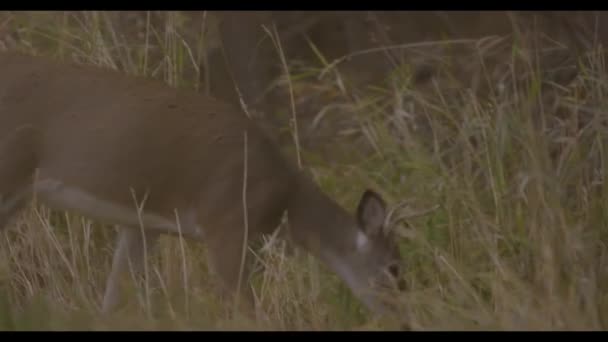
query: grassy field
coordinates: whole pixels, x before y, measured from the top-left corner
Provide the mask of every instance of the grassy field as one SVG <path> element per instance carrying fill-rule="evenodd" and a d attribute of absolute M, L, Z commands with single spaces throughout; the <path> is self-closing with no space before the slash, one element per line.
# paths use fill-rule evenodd
<path fill-rule="evenodd" d="M 526 35 L 469 42 L 445 41 L 427 45 L 437 72 L 425 85 L 415 85 L 411 64 L 400 64 L 380 83 L 353 86 L 333 62 L 320 58 L 305 65 L 286 59 L 292 77 L 278 81 L 278 91 L 319 102 L 315 121 L 301 123 L 302 140 L 328 139 L 300 149 L 303 161 L 326 191 L 352 211 L 363 189 L 370 186 L 382 193 L 394 209 L 393 219 L 401 228 L 401 242 L 409 290 L 396 300 L 404 310 L 395 320 L 374 320 L 335 276 L 305 252 L 286 253 L 282 243 L 270 244 L 258 254 L 260 268 L 252 285 L 267 317 L 257 322 L 229 314 L 214 292 L 215 280 L 207 270 L 204 247 L 185 241 L 185 252 L 177 239 L 167 238 L 149 266 L 162 285 L 150 291 L 126 282 L 127 300 L 119 311 L 104 318 L 98 312 L 110 264 L 115 231 L 75 215 L 50 211 L 34 203 L 0 235 L 0 330 L 124 330 L 155 329 L 372 330 L 399 329 L 403 320 L 414 330 L 593 330 L 608 327 L 608 186 L 605 182 L 608 141 L 608 82 L 601 47 L 593 45 L 570 63 L 579 73 L 568 82 L 558 82 L 555 71 L 545 66 L 560 45 L 541 44 Z M 202 35 L 201 23 L 189 21 L 181 13 L 164 13 L 125 28 L 115 26 L 107 13 L 4 13 L 0 14 L 0 45 L 33 53 L 94 64 L 163 79 L 175 87 L 199 87 L 198 66 L 204 50 L 214 47 L 213 35 Z M 289 118 L 294 115 L 288 100 L 278 116 Z M 294 146 L 285 147 L 295 156 Z"/>

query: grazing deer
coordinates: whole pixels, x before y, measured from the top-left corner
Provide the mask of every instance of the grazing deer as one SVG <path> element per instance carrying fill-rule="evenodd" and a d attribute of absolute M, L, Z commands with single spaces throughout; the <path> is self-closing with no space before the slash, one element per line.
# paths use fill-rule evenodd
<path fill-rule="evenodd" d="M 149 250 L 161 234 L 176 235 L 206 243 L 210 264 L 228 293 L 242 295 L 251 303 L 252 297 L 248 286 L 239 287 L 240 279 L 247 280 L 247 270 L 242 271 L 243 242 L 274 232 L 286 210 L 292 241 L 320 259 L 341 277 L 357 297 L 374 312 L 383 313 L 389 308 L 371 292 L 373 284 L 386 285 L 399 275 L 399 255 L 391 231 L 385 227 L 386 208 L 383 200 L 373 191 L 364 192 L 354 217 L 326 195 L 307 177 L 291 164 L 247 116 L 230 105 L 192 91 L 174 89 L 159 81 L 127 75 L 97 67 L 74 64 L 61 64 L 52 60 L 13 52 L 1 52 L 0 57 L 0 227 L 5 227 L 9 219 L 33 197 L 50 208 L 76 212 L 93 219 L 121 226 L 117 246 L 103 301 L 103 311 L 108 312 L 117 304 L 119 280 L 130 261 L 138 271 L 144 266 L 143 249 L 145 239 Z"/>

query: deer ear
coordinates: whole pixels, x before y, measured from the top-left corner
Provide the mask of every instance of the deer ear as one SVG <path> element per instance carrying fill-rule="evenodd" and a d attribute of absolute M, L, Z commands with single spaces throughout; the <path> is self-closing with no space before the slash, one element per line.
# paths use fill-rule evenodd
<path fill-rule="evenodd" d="M 371 237 L 381 234 L 386 216 L 386 206 L 384 200 L 376 193 L 370 190 L 366 190 L 363 194 L 357 208 L 357 219 L 360 226 L 366 234 Z"/>

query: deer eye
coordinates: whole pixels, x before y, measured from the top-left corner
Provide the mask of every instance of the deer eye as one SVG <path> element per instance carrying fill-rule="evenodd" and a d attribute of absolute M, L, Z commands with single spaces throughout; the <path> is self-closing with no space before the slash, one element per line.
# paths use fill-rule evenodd
<path fill-rule="evenodd" d="M 396 264 L 391 264 L 390 266 L 389 264 L 388 270 L 392 277 L 393 276 L 394 278 L 398 278 L 400 269 L 399 270 L 399 266 Z"/>

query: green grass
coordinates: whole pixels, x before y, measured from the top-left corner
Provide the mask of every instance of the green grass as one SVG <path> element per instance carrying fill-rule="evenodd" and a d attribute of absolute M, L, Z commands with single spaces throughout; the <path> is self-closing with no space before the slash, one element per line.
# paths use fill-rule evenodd
<path fill-rule="evenodd" d="M 608 220 L 606 170 L 608 139 L 605 118 L 607 87 L 602 50 L 594 48 L 578 57 L 579 75 L 569 86 L 552 85 L 541 70 L 545 59 L 520 36 L 517 41 L 497 44 L 489 52 L 468 44 L 468 55 L 454 57 L 441 56 L 435 80 L 430 86 L 414 86 L 409 65 L 398 66 L 384 83 L 354 87 L 337 69 L 317 78 L 328 64 L 317 50 L 318 64 L 292 71 L 291 83 L 295 98 L 307 96 L 329 107 L 318 129 L 306 130 L 307 121 L 299 123 L 302 140 L 324 139 L 319 150 L 302 145 L 302 157 L 324 189 L 352 211 L 363 189 L 370 186 L 383 194 L 394 208 L 401 227 L 400 247 L 406 263 L 409 291 L 395 300 L 403 304 L 403 317 L 414 330 L 547 330 L 602 329 L 608 325 Z M 398 322 L 374 320 L 331 272 L 301 250 L 290 256 L 278 243 L 259 255 L 258 262 L 266 267 L 255 275 L 254 286 L 269 320 L 257 322 L 229 315 L 214 291 L 215 280 L 206 267 L 204 247 L 186 241 L 185 269 L 178 240 L 163 238 L 161 252 L 150 266 L 163 285 L 151 295 L 149 309 L 143 287 L 126 284 L 127 301 L 121 310 L 105 318 L 97 313 L 111 261 L 114 231 L 77 216 L 49 212 L 44 207 L 32 206 L 0 236 L 0 330 L 217 329 L 344 330 L 365 329 L 399 329 Z M 199 87 L 196 71 L 201 52 L 215 44 L 213 35 L 202 35 L 201 24 L 180 13 L 145 14 L 120 28 L 108 13 L 3 13 L 4 32 L 14 32 L 8 45 L 33 53 L 81 61 L 164 79 L 170 86 Z M 503 63 L 486 64 L 486 56 L 500 56 Z M 288 101 L 278 115 L 293 117 Z M 281 81 L 279 91 L 289 92 L 290 86 Z M 189 284 L 183 285 L 183 272 L 187 271 Z M 459 76 L 459 69 L 467 70 L 468 77 Z"/>

